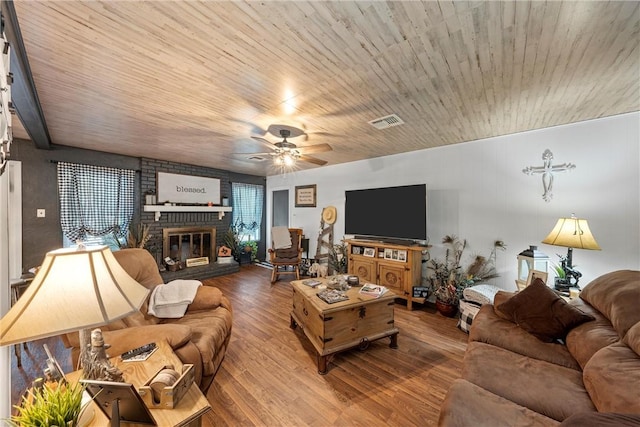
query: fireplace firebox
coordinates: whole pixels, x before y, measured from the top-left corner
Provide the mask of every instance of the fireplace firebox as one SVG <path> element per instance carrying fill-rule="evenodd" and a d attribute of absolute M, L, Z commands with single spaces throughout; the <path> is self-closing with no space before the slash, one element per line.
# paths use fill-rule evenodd
<path fill-rule="evenodd" d="M 208 257 L 210 262 L 215 262 L 216 258 L 216 229 L 204 227 L 182 227 L 180 228 L 167 228 L 163 229 L 163 259 L 168 257 L 174 260 L 185 262 L 187 259 L 196 258 Z"/>

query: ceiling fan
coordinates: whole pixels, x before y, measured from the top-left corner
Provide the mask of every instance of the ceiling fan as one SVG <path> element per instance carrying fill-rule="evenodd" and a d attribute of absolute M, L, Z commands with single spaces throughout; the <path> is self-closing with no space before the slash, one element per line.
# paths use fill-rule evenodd
<path fill-rule="evenodd" d="M 234 153 L 241 155 L 252 155 L 256 156 L 263 155 L 270 155 L 273 159 L 274 164 L 278 166 L 292 166 L 298 161 L 302 161 L 322 166 L 329 162 L 307 155 L 309 154 L 332 151 L 332 147 L 328 144 L 324 143 L 301 147 L 287 140 L 287 138 L 295 138 L 306 134 L 303 130 L 285 125 L 270 125 L 267 133 L 277 134 L 284 139 L 279 142 L 273 143 L 261 137 L 251 137 L 273 151 L 268 152 L 258 153 Z"/>

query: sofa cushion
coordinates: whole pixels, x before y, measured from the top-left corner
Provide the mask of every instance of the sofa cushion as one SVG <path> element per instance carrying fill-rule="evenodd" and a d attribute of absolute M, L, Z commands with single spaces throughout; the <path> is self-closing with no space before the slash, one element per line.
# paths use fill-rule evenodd
<path fill-rule="evenodd" d="M 551 290 L 539 277 L 530 285 L 497 307 L 498 309 L 515 323 L 544 342 L 552 342 L 557 339 L 564 339 L 568 331 L 580 324 L 595 318 L 568 304 Z"/>
<path fill-rule="evenodd" d="M 581 324 L 569 331 L 565 340 L 568 351 L 577 361 L 582 369 L 594 354 L 601 349 L 620 340 L 617 332 L 613 327 L 608 319 L 591 306 L 579 298 L 571 300 L 570 304 L 575 306 L 584 312 L 593 316 L 595 320 Z"/>
<path fill-rule="evenodd" d="M 462 374 L 463 378 L 493 393 L 548 417 L 561 421 L 575 413 L 582 412 L 590 412 L 596 410 L 583 384 L 582 372 L 528 357 L 494 346 L 472 341 L 467 347 Z"/>
<path fill-rule="evenodd" d="M 198 288 L 196 295 L 191 304 L 187 307 L 187 312 L 192 312 L 202 310 L 212 310 L 222 305 L 231 311 L 230 305 L 224 303 L 228 301 L 226 300 L 219 288 L 211 286 L 202 286 Z"/>
<path fill-rule="evenodd" d="M 618 333 L 621 339 L 632 326 L 640 321 L 640 310 L 638 310 L 638 301 L 640 301 L 640 271 L 632 270 L 621 270 L 605 274 L 595 279 L 584 288 L 580 295 L 581 298 L 590 304 L 608 318 Z"/>
<path fill-rule="evenodd" d="M 583 413 L 575 414 L 564 420 L 560 425 L 564 427 L 636 427 L 640 426 L 640 415 L 634 415 L 614 413 L 604 413 L 597 412 L 593 413 Z"/>
<path fill-rule="evenodd" d="M 440 411 L 438 426 L 445 427 L 490 426 L 499 426 L 542 427 L 559 425 L 558 422 L 481 388 L 463 379 L 457 379 L 452 385 L 448 391 Z"/>
<path fill-rule="evenodd" d="M 157 264 L 151 253 L 144 249 L 136 248 L 128 248 L 112 252 L 120 265 L 124 268 L 127 273 L 139 283 L 151 290 L 156 286 L 164 282 L 159 272 Z"/>
<path fill-rule="evenodd" d="M 190 327 L 182 325 L 172 324 L 161 324 L 157 325 L 146 325 L 135 327 L 131 327 L 123 330 L 109 331 L 105 331 L 103 335 L 106 343 L 111 344 L 108 353 L 112 356 L 117 356 L 128 350 L 134 349 L 150 342 L 156 342 L 160 340 L 166 340 L 170 347 L 173 349 L 179 348 L 189 342 L 192 336 L 192 331 Z"/>
<path fill-rule="evenodd" d="M 128 248 L 112 252 L 118 262 L 132 278 L 147 288 L 151 290 L 156 286 L 164 283 L 158 269 L 157 264 L 151 253 L 144 249 L 138 248 Z M 139 326 L 150 324 L 155 324 L 159 323 L 159 319 L 151 315 L 147 314 L 148 308 L 148 297 L 139 311 L 116 322 L 116 325 L 110 325 L 111 329 L 122 329 L 121 323 L 124 327 Z"/>
<path fill-rule="evenodd" d="M 206 376 L 214 375 L 219 365 L 218 355 L 218 351 L 224 354 L 226 347 L 226 342 L 229 338 L 232 326 L 232 315 L 230 311 L 222 307 L 211 310 L 204 310 L 192 312 L 188 312 L 185 316 L 179 319 L 170 319 L 171 323 L 176 324 L 189 326 L 193 332 L 191 340 L 196 346 L 200 352 L 203 362 L 203 375 Z"/>
<path fill-rule="evenodd" d="M 482 342 L 493 345 L 527 356 L 577 370 L 581 369 L 566 347 L 557 343 L 547 343 L 541 341 L 512 322 L 499 317 L 493 307 L 489 305 L 484 305 L 475 317 L 470 332 L 469 340 Z"/>
<path fill-rule="evenodd" d="M 600 412 L 632 413 L 640 414 L 640 356 L 623 343 L 619 342 L 599 350 L 589 361 L 584 368 L 584 384 L 595 405 Z"/>
<path fill-rule="evenodd" d="M 632 349 L 633 349 L 636 354 L 640 355 L 640 321 L 628 331 L 623 340 L 625 344 L 626 344 Z"/>

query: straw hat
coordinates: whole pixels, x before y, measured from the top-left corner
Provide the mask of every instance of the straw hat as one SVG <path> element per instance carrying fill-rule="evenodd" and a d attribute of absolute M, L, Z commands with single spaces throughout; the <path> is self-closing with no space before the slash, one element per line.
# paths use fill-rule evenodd
<path fill-rule="evenodd" d="M 328 206 L 323 209 L 322 214 L 322 218 L 325 223 L 331 224 L 335 223 L 337 215 L 337 211 L 335 207 L 333 206 Z"/>

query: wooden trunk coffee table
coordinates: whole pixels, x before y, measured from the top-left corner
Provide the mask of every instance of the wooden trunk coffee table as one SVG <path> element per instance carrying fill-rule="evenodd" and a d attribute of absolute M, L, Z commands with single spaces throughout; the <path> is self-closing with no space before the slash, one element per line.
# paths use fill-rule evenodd
<path fill-rule="evenodd" d="M 317 296 L 319 289 L 305 285 L 302 280 L 291 281 L 293 288 L 293 309 L 291 313 L 291 328 L 301 327 L 303 331 L 318 353 L 317 360 L 319 374 L 326 374 L 328 363 L 335 353 L 352 348 L 366 349 L 371 341 L 390 336 L 390 348 L 397 348 L 397 336 L 399 331 L 394 324 L 394 316 L 395 294 L 390 291 L 378 298 L 362 295 L 358 292 L 361 287 L 354 287 L 346 292 L 349 300 L 330 304 L 326 303 Z M 318 279 L 326 283 L 327 279 Z"/>

